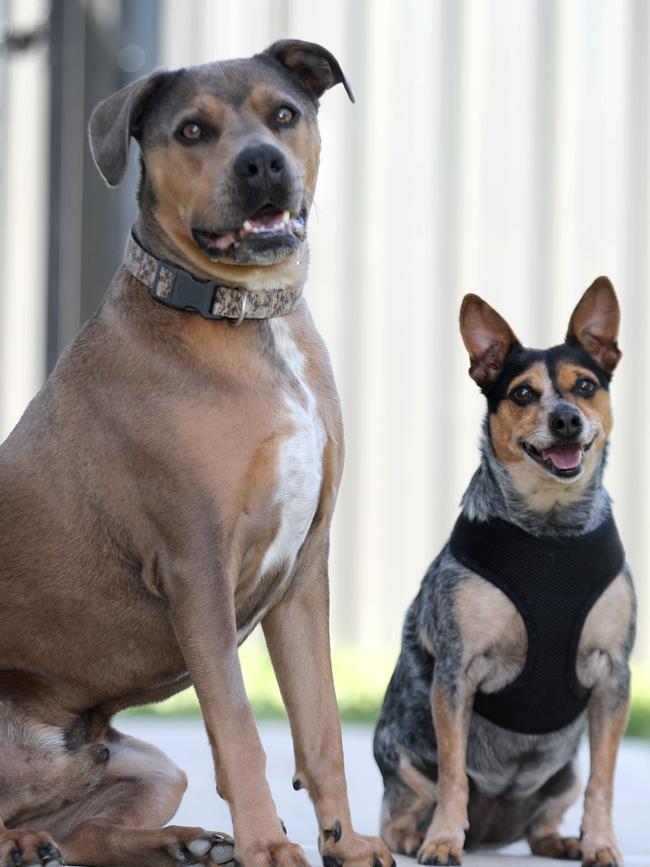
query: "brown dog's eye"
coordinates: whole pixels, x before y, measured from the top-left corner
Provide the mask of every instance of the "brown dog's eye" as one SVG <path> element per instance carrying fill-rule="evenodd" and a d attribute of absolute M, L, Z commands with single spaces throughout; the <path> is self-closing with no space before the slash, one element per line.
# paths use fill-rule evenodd
<path fill-rule="evenodd" d="M 274 115 L 274 119 L 278 124 L 283 125 L 289 124 L 294 118 L 296 114 L 295 110 L 294 110 L 288 106 L 282 106 L 276 110 Z"/>
<path fill-rule="evenodd" d="M 594 381 L 586 377 L 578 379 L 574 388 L 575 393 L 580 396 L 591 396 L 595 391 L 597 387 Z"/>
<path fill-rule="evenodd" d="M 536 394 L 530 386 L 526 385 L 520 385 L 513 390 L 509 395 L 511 400 L 517 404 L 523 406 L 529 404 L 536 398 Z"/>
<path fill-rule="evenodd" d="M 185 124 L 180 131 L 180 135 L 185 139 L 189 141 L 196 141 L 200 139 L 204 136 L 204 132 L 200 126 L 193 122 Z"/>

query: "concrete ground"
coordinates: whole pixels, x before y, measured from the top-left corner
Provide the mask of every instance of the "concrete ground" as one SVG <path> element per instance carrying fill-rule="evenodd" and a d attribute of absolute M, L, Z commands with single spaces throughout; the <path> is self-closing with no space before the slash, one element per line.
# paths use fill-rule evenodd
<path fill-rule="evenodd" d="M 189 775 L 189 788 L 174 820 L 176 824 L 200 825 L 210 830 L 231 831 L 230 818 L 225 804 L 216 796 L 209 748 L 202 724 L 197 720 L 169 720 L 135 717 L 125 717 L 119 720 L 117 728 L 158 745 Z M 627 867 L 650 867 L 650 743 L 626 741 L 619 759 L 615 790 L 615 825 Z M 291 786 L 293 759 L 288 725 L 279 722 L 260 724 L 260 732 L 268 757 L 267 773 L 278 810 L 293 840 L 302 844 L 314 865 L 321 864 L 314 843 L 317 831 L 313 813 L 305 792 L 294 792 Z M 377 834 L 379 805 L 381 796 L 381 779 L 373 760 L 371 747 L 372 731 L 368 726 L 349 725 L 344 728 L 344 745 L 352 813 L 356 829 L 362 833 Z M 518 843 L 499 851 L 489 850 L 465 855 L 465 867 L 495 867 L 499 863 L 511 867 L 550 867 L 552 860 L 531 857 L 525 843 Z M 567 815 L 564 831 L 568 834 L 576 834 L 580 819 L 579 803 Z M 397 867 L 413 867 L 415 860 L 400 856 Z M 581 754 L 584 778 L 587 768 L 587 750 L 584 744 Z"/>

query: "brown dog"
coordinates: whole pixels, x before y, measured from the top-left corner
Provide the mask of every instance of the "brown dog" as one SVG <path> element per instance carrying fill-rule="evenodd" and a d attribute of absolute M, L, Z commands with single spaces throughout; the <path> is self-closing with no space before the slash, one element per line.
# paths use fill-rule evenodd
<path fill-rule="evenodd" d="M 0 865 L 66 861 L 90 865 L 165 865 L 226 862 L 234 856 L 230 839 L 194 828 L 162 827 L 175 813 L 185 787 L 185 775 L 155 748 L 115 732 L 110 718 L 122 708 L 166 698 L 193 682 L 197 690 L 217 769 L 219 792 L 231 806 L 235 837 L 234 857 L 246 866 L 305 864 L 304 854 L 286 838 L 265 778 L 265 758 L 242 682 L 236 647 L 261 621 L 290 719 L 296 758 L 295 788 L 306 787 L 315 805 L 323 860 L 357 867 L 388 866 L 393 858 L 378 839 L 358 836 L 352 829 L 345 784 L 340 729 L 329 658 L 327 557 L 329 528 L 342 467 L 343 445 L 339 405 L 328 357 L 300 293 L 307 273 L 305 229 L 319 166 L 318 99 L 327 88 L 346 81 L 334 56 L 317 45 L 284 40 L 254 58 L 149 75 L 103 101 L 94 112 L 90 128 L 93 155 L 107 183 L 117 185 L 125 172 L 130 136 L 142 147 L 140 211 L 125 258 L 97 315 L 86 325 L 0 450 L 2 627 L 0 676 Z"/>

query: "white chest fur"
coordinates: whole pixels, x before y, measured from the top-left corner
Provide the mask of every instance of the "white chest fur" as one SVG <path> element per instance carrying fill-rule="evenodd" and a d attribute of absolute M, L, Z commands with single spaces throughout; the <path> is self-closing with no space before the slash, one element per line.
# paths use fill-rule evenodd
<path fill-rule="evenodd" d="M 277 351 L 289 369 L 292 381 L 292 389 L 287 389 L 284 400 L 284 411 L 292 432 L 282 442 L 277 454 L 275 504 L 280 508 L 280 525 L 277 533 L 262 559 L 260 577 L 279 567 L 284 567 L 285 574 L 290 573 L 299 550 L 305 539 L 317 508 L 321 487 L 325 430 L 319 414 L 316 399 L 305 378 L 305 359 L 292 337 L 289 325 L 281 317 L 269 320 Z"/>

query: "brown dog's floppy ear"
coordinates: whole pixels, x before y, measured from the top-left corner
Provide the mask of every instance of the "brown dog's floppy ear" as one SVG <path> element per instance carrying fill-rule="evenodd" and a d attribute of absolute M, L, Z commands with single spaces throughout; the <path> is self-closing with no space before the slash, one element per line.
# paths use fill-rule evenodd
<path fill-rule="evenodd" d="M 470 375 L 483 391 L 487 390 L 497 378 L 503 367 L 509 350 L 519 342 L 507 322 L 488 304 L 475 294 L 467 294 L 463 300 L 460 313 L 460 329 L 464 344 L 470 356 Z"/>
<path fill-rule="evenodd" d="M 582 296 L 572 314 L 568 328 L 566 341 L 579 343 L 609 375 L 613 372 L 622 354 L 617 344 L 620 321 L 620 309 L 613 285 L 607 277 L 601 276 L 595 280 Z"/>
<path fill-rule="evenodd" d="M 89 124 L 89 135 L 91 152 L 97 168 L 108 185 L 114 187 L 118 185 L 126 172 L 131 136 L 137 135 L 147 103 L 151 98 L 174 73 L 157 71 L 129 85 L 114 93 L 98 104 L 92 112 Z"/>
<path fill-rule="evenodd" d="M 336 58 L 328 50 L 317 44 L 299 40 L 287 40 L 278 41 L 271 45 L 264 53 L 273 57 L 293 76 L 297 78 L 317 101 L 326 90 L 337 84 L 342 83 L 351 101 L 355 102 L 352 90 Z"/>

